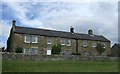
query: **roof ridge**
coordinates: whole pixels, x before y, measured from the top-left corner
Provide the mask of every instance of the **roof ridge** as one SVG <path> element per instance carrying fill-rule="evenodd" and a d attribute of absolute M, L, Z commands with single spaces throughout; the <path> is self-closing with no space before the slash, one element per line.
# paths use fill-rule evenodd
<path fill-rule="evenodd" d="M 43 30 L 49 31 L 62 32 L 66 33 L 70 33 L 72 32 L 64 31 L 52 30 L 48 29 L 36 28 L 28 27 L 16 26 L 14 27 L 26 28 L 30 29 Z M 79 33 L 73 33 L 76 34 L 80 34 L 87 35 L 89 34 Z M 96 36 L 97 36 L 97 35 L 96 34 Z"/>
<path fill-rule="evenodd" d="M 25 34 L 29 34 L 33 35 L 31 34 L 38 35 L 50 36 L 63 37 L 68 38 L 79 39 L 92 40 L 103 41 L 107 41 L 108 43 L 109 40 L 103 36 L 101 35 L 94 35 L 92 36 L 88 34 L 78 33 L 74 33 L 74 34 L 70 32 L 62 31 L 53 30 L 47 29 L 36 28 L 28 27 L 15 26 L 15 31 L 13 32 L 18 33 Z"/>

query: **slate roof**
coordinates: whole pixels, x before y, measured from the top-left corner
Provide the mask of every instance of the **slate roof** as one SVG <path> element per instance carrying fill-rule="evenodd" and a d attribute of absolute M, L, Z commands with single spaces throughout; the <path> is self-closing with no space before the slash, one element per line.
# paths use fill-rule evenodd
<path fill-rule="evenodd" d="M 120 57 L 120 44 L 116 43 L 111 47 L 111 55 L 109 56 L 116 57 Z"/>
<path fill-rule="evenodd" d="M 120 49 L 120 44 L 116 43 L 110 48 L 116 47 Z"/>
<path fill-rule="evenodd" d="M 14 33 L 24 34 L 37 35 L 46 36 L 57 37 L 70 38 L 75 39 L 88 40 L 102 41 L 106 42 L 110 42 L 108 39 L 101 35 L 95 35 L 91 36 L 87 34 L 75 33 L 73 34 L 69 32 L 57 31 L 53 30 L 41 29 L 35 28 L 31 28 L 25 27 L 15 26 L 15 29 Z"/>

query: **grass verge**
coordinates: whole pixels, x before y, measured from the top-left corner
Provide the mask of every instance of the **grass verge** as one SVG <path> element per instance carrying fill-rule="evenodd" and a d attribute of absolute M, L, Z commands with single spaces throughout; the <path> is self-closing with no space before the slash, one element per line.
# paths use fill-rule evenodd
<path fill-rule="evenodd" d="M 118 72 L 118 62 L 86 62 L 70 61 L 3 61 L 2 64 L 2 71 L 5 72 Z"/>

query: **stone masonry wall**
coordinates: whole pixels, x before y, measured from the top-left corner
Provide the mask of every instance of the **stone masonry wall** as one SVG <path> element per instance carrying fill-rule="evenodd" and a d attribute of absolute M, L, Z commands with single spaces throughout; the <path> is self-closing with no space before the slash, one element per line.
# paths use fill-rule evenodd
<path fill-rule="evenodd" d="M 14 52 L 17 46 L 24 48 L 38 47 L 38 52 L 39 54 L 43 54 L 47 51 L 45 50 L 51 49 L 53 45 L 60 43 L 60 37 L 52 37 L 53 41 L 52 40 L 52 44 L 47 44 L 47 36 L 37 36 L 38 38 L 38 43 L 26 43 L 24 42 L 24 38 L 25 34 L 14 34 L 13 45 L 13 49 L 12 49 Z M 97 42 L 99 41 L 93 41 L 87 40 L 88 44 L 88 47 L 84 48 L 86 47 L 82 47 L 83 41 L 85 40 L 78 40 L 78 52 L 85 51 L 83 50 L 89 51 L 96 50 L 94 49 L 96 48 L 92 47 L 92 43 L 95 42 L 99 43 Z M 66 51 L 75 52 L 76 52 L 76 40 L 74 39 L 70 39 L 71 41 L 71 46 L 62 45 L 62 50 Z M 106 49 L 110 51 L 110 43 L 108 42 L 103 42 L 101 43 L 105 43 L 105 45 Z"/>

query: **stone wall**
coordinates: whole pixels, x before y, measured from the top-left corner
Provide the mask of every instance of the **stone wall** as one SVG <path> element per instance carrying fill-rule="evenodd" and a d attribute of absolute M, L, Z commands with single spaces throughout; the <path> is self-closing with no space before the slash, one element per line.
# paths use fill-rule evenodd
<path fill-rule="evenodd" d="M 47 44 L 47 36 L 37 36 L 38 38 L 38 43 L 25 43 L 24 40 L 25 34 L 14 34 L 13 47 L 12 51 L 13 50 L 14 53 L 17 46 L 24 48 L 23 49 L 25 48 L 38 47 L 38 52 L 39 54 L 43 54 L 46 50 L 51 49 L 52 49 L 52 46 L 56 44 L 59 44 L 60 42 L 60 37 L 52 37 L 52 44 Z M 74 39 L 70 39 L 71 41 L 71 46 L 61 45 L 63 51 L 68 51 L 75 52 L 76 47 L 75 40 Z"/>
<path fill-rule="evenodd" d="M 39 54 L 43 54 L 47 51 L 45 50 L 52 49 L 52 46 L 56 44 L 60 43 L 60 37 L 52 37 L 52 44 L 47 44 L 47 36 L 37 36 L 38 38 L 38 43 L 26 43 L 24 42 L 24 38 L 25 34 L 14 34 L 14 35 L 13 39 L 14 37 L 13 42 L 13 49 L 12 47 L 13 52 L 14 52 L 17 46 L 24 48 L 38 47 L 38 52 Z M 90 52 L 96 50 L 94 49 L 96 48 L 92 47 L 92 43 L 95 42 L 99 43 L 98 42 L 100 41 L 95 41 L 87 40 L 88 44 L 88 47 L 82 47 L 83 41 L 85 40 L 78 40 L 78 52 L 81 52 L 82 54 L 82 51 L 86 51 Z M 76 52 L 76 40 L 74 39 L 70 39 L 71 41 L 71 46 L 62 45 L 62 49 L 63 51 L 67 51 Z M 101 42 L 106 44 L 105 45 L 105 46 L 108 51 L 110 51 L 110 43 L 108 42 Z"/>
<path fill-rule="evenodd" d="M 4 52 L 6 53 L 2 53 L 2 60 L 13 60 L 26 61 L 26 60 L 33 61 L 45 61 L 50 60 L 54 61 L 58 60 L 62 61 L 63 60 L 78 61 L 116 61 L 119 59 L 116 57 L 107 57 L 103 56 L 105 57 L 95 56 L 88 56 L 90 57 L 86 56 L 88 57 L 76 55 L 64 54 L 66 55 L 53 55 L 49 56 L 45 55 L 25 55 L 21 53 L 10 53 L 6 52 L 8 53 Z"/>

